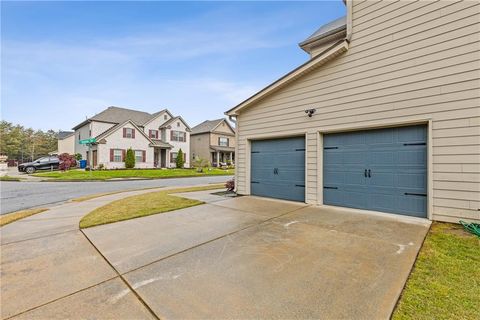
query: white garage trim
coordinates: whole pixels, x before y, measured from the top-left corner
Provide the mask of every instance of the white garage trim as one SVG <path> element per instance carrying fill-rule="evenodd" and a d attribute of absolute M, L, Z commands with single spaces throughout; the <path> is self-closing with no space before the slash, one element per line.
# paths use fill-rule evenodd
<path fill-rule="evenodd" d="M 317 142 L 317 205 L 319 206 L 331 208 L 338 208 L 335 206 L 325 205 L 323 199 L 323 140 L 325 134 L 362 130 L 388 128 L 415 125 L 427 125 L 427 197 L 427 216 L 428 220 L 432 220 L 433 212 L 433 158 L 432 154 L 433 150 L 432 141 L 432 120 L 429 118 L 418 118 L 406 121 L 382 123 L 382 124 L 375 123 L 364 126 L 351 126 L 347 127 L 343 126 L 338 126 L 318 131 Z M 372 214 L 392 215 L 392 213 L 386 213 L 375 211 L 355 209 L 352 209 L 341 207 L 342 209 L 349 210 L 360 211 Z M 409 218 L 426 220 L 422 218 L 409 217 Z M 401 217 L 401 215 L 393 215 Z"/>

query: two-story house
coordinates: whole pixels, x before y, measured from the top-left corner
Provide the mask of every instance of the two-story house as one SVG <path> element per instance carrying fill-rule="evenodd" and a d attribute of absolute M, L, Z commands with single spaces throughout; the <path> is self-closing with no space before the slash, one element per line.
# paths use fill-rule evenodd
<path fill-rule="evenodd" d="M 175 167 L 176 157 L 180 149 L 185 153 L 185 167 L 189 167 L 190 143 L 190 126 L 179 116 L 174 116 L 166 109 L 152 114 L 145 112 L 130 109 L 115 107 L 110 107 L 75 126 L 75 153 L 80 153 L 92 168 L 96 168 L 101 165 L 108 169 L 123 168 L 126 151 L 130 148 L 134 149 L 136 160 L 135 168 L 166 168 Z M 92 138 L 96 141 L 90 145 L 82 144 L 79 141 Z"/>
<path fill-rule="evenodd" d="M 198 158 L 207 159 L 214 166 L 218 166 L 229 162 L 233 163 L 235 160 L 235 130 L 226 119 L 222 118 L 223 119 L 211 120 L 207 120 L 192 128 L 191 137 L 191 159 L 192 161 Z"/>

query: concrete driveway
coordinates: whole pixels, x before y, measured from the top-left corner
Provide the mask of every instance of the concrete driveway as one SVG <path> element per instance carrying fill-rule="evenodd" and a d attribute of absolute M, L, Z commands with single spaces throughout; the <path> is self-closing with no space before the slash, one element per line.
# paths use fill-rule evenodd
<path fill-rule="evenodd" d="M 18 239 L 7 253 L 7 267 L 4 268 L 4 250 L 2 250 L 2 304 L 4 304 L 5 281 L 11 279 L 14 267 L 26 280 L 19 285 L 8 284 L 6 289 L 14 288 L 15 295 L 7 291 L 7 298 L 13 299 L 7 305 L 8 314 L 2 313 L 2 317 L 16 315 L 26 318 L 81 317 L 102 318 L 106 315 L 116 318 L 188 318 L 192 319 L 261 318 L 388 319 L 401 292 L 429 226 L 429 222 L 397 220 L 393 217 L 367 215 L 352 211 L 311 207 L 303 204 L 250 197 L 241 197 L 227 200 L 202 192 L 184 195 L 193 198 L 206 200 L 209 204 L 166 213 L 83 230 L 91 246 L 83 248 L 87 243 L 75 244 L 74 237 L 82 235 L 78 230 L 29 241 L 44 241 L 43 246 L 54 252 L 47 260 L 53 266 L 52 258 L 60 252 L 70 250 L 70 254 L 61 254 L 54 262 L 61 264 L 75 264 L 82 267 L 58 269 L 57 278 L 64 274 L 62 280 L 50 282 L 44 272 L 34 269 L 22 254 L 22 250 L 29 253 L 31 246 Z M 32 284 L 44 285 L 47 297 L 40 294 L 23 302 L 30 290 L 38 290 L 41 286 L 29 287 L 28 283 L 34 276 L 48 279 L 36 280 Z M 70 232 L 70 243 L 60 238 Z M 72 272 L 71 279 L 63 273 Z M 49 264 L 40 257 L 39 263 Z M 39 256 L 47 257 L 43 251 Z"/>

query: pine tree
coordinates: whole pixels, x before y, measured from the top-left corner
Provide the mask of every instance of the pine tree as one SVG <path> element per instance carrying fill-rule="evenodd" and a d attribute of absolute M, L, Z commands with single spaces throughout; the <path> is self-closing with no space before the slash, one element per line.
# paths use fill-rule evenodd
<path fill-rule="evenodd" d="M 130 148 L 129 148 L 126 153 L 125 162 L 125 168 L 126 168 L 130 169 L 135 167 L 135 156 L 134 151 Z"/>
<path fill-rule="evenodd" d="M 185 160 L 184 162 L 184 155 L 182 150 L 180 149 L 177 154 L 176 162 L 176 166 L 179 170 L 180 169 L 184 167 Z"/>

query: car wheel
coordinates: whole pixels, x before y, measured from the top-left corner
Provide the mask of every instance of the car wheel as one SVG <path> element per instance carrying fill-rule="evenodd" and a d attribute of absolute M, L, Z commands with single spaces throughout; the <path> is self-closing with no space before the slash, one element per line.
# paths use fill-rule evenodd
<path fill-rule="evenodd" d="M 34 167 L 27 167 L 25 170 L 26 173 L 28 174 L 32 174 L 36 171 Z"/>

